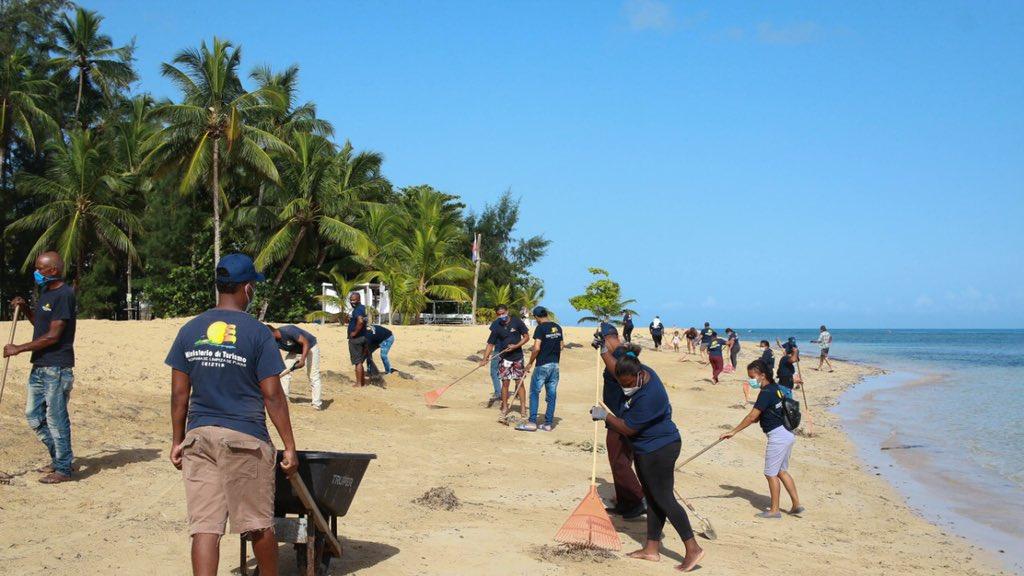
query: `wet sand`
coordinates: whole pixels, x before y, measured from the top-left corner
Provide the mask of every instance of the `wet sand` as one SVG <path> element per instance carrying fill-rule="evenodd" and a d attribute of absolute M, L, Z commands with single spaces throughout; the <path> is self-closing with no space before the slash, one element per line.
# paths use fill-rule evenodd
<path fill-rule="evenodd" d="M 299 449 L 376 453 L 347 517 L 339 521 L 347 556 L 333 564 L 331 574 L 438 574 L 551 575 L 672 574 L 683 548 L 673 531 L 667 531 L 665 556 L 660 564 L 597 555 L 581 558 L 552 553 L 553 535 L 587 491 L 591 456 L 581 448 L 593 431 L 587 411 L 594 396 L 594 357 L 587 328 L 567 328 L 568 341 L 585 345 L 564 352 L 555 432 L 521 433 L 496 423 L 497 410 L 483 408 L 491 386 L 484 368 L 451 389 L 433 410 L 424 406 L 422 394 L 468 372 L 487 335 L 484 327 L 397 327 L 392 361 L 415 379 L 388 376 L 385 388 L 353 389 L 342 329 L 307 325 L 321 341 L 326 411 L 310 409 L 305 375 L 296 375 L 292 384 L 292 416 Z M 0 471 L 15 475 L 10 485 L 0 485 L 0 572 L 14 575 L 113 574 L 181 575 L 189 571 L 182 479 L 169 462 L 169 369 L 161 363 L 182 319 L 135 322 L 81 321 L 78 330 L 76 381 L 71 406 L 78 481 L 58 486 L 40 486 L 32 469 L 45 463 L 43 448 L 25 423 L 22 411 L 29 358 L 15 357 L 0 413 Z M 838 362 L 834 374 L 804 371 L 817 436 L 798 438 L 791 469 L 808 513 L 776 521 L 755 520 L 754 515 L 767 504 L 767 486 L 761 473 L 764 437 L 755 426 L 692 462 L 677 477 L 677 488 L 715 525 L 718 541 L 700 540 L 707 553 L 699 574 L 787 573 L 794 574 L 999 574 L 998 559 L 916 515 L 889 484 L 864 464 L 828 407 L 871 368 Z M 669 388 L 686 456 L 697 451 L 743 417 L 742 374 L 727 375 L 717 387 L 710 382 L 710 368 L 668 352 L 645 351 L 641 358 L 656 369 Z M 412 503 L 435 486 L 451 489 L 461 504 L 450 511 Z M 643 540 L 645 522 L 616 520 L 626 553 Z M 221 574 L 237 574 L 238 538 L 228 535 L 222 545 Z M 598 470 L 599 492 L 611 495 L 610 472 L 602 454 Z M 296 574 L 293 553 L 285 547 L 281 557 L 282 574 Z M 17 341 L 29 338 L 30 326 L 21 324 Z M 741 354 L 742 364 L 755 357 L 750 348 Z M 412 363 L 428 361 L 433 370 Z"/>

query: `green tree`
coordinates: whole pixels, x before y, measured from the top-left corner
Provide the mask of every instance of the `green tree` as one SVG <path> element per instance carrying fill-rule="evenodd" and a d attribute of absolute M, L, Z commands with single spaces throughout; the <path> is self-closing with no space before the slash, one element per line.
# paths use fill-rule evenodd
<path fill-rule="evenodd" d="M 348 296 L 361 285 L 371 281 L 373 277 L 369 274 L 361 274 L 352 278 L 347 277 L 335 267 L 329 272 L 324 274 L 331 282 L 335 295 L 318 295 L 314 298 L 324 307 L 332 307 L 338 309 L 340 313 L 329 313 L 321 309 L 308 312 L 305 318 L 309 321 L 325 321 L 343 323 L 345 315 L 344 311 L 348 303 Z"/>
<path fill-rule="evenodd" d="M 13 139 L 17 136 L 32 150 L 36 149 L 37 138 L 47 132 L 54 133 L 58 131 L 57 125 L 49 114 L 45 111 L 44 105 L 56 87 L 51 82 L 33 71 L 30 66 L 31 60 L 26 52 L 20 51 L 5 56 L 0 59 L 0 179 L 4 178 L 7 158 Z"/>
<path fill-rule="evenodd" d="M 619 284 L 611 279 L 608 272 L 599 268 L 588 268 L 589 272 L 598 278 L 586 287 L 584 294 L 570 298 L 569 303 L 578 311 L 590 311 L 591 315 L 580 318 L 577 323 L 607 321 L 628 312 L 635 314 L 628 306 L 636 300 L 623 300 L 621 296 L 621 288 Z"/>
<path fill-rule="evenodd" d="M 84 128 L 85 124 L 79 116 L 83 95 L 87 88 L 97 88 L 109 101 L 114 93 L 129 86 L 137 77 L 131 65 L 134 48 L 134 43 L 115 48 L 110 36 L 100 33 L 100 27 L 103 17 L 95 12 L 77 6 L 73 19 L 65 13 L 55 27 L 58 43 L 53 48 L 55 55 L 53 65 L 59 73 L 77 76 L 77 95 L 74 114 Z"/>
<path fill-rule="evenodd" d="M 246 92 L 238 76 L 241 54 L 230 42 L 215 38 L 209 47 L 204 41 L 198 49 L 185 49 L 174 57 L 173 64 L 164 63 L 161 72 L 183 92 L 183 101 L 179 104 L 164 104 L 153 113 L 168 124 L 154 138 L 148 160 L 161 171 L 172 170 L 180 176 L 179 190 L 183 193 L 191 192 L 203 184 L 208 184 L 212 199 L 213 245 L 215 263 L 220 258 L 221 238 L 221 196 L 220 179 L 226 166 L 243 167 L 250 173 L 275 183 L 279 181 L 278 171 L 267 150 L 290 155 L 291 149 L 276 136 L 258 127 L 259 121 L 272 111 L 261 101 L 262 93 Z"/>
<path fill-rule="evenodd" d="M 480 215 L 470 213 L 466 218 L 465 225 L 471 235 L 476 232 L 481 234 L 481 252 L 484 268 L 481 277 L 492 280 L 497 284 L 509 284 L 516 292 L 525 289 L 530 285 L 539 283 L 538 279 L 530 277 L 529 268 L 544 256 L 550 241 L 538 235 L 527 238 L 514 238 L 515 231 L 520 219 L 519 201 L 513 198 L 509 190 L 502 194 L 497 203 L 487 205 Z"/>
<path fill-rule="evenodd" d="M 66 145 L 61 141 L 54 143 L 50 166 L 43 176 L 25 173 L 18 177 L 17 186 L 26 193 L 39 196 L 44 202 L 34 211 L 7 226 L 7 232 L 43 230 L 22 266 L 24 270 L 30 267 L 36 255 L 51 247 L 58 251 L 69 267 L 74 267 L 74 285 L 79 288 L 87 254 L 99 244 L 111 253 L 127 254 L 132 260 L 139 260 L 128 233 L 139 230 L 139 222 L 136 216 L 126 208 L 125 182 L 113 169 L 113 155 L 108 146 L 98 140 L 87 130 L 75 130 L 70 133 Z"/>
<path fill-rule="evenodd" d="M 368 251 L 368 239 L 362 231 L 344 220 L 344 216 L 358 201 L 360 187 L 363 183 L 346 186 L 338 176 L 339 163 L 332 144 L 325 138 L 304 132 L 294 132 L 290 141 L 296 155 L 283 160 L 280 190 L 284 205 L 271 208 L 278 216 L 275 230 L 257 256 L 256 265 L 261 268 L 280 262 L 273 284 L 277 287 L 306 239 L 306 252 L 315 259 L 322 242 L 329 242 L 361 255 Z M 260 321 L 264 318 L 269 303 L 264 303 L 260 313 Z"/>

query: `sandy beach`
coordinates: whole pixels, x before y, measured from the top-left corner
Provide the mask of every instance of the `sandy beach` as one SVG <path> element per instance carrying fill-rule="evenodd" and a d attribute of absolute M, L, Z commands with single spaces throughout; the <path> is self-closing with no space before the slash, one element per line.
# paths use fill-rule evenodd
<path fill-rule="evenodd" d="M 567 341 L 581 345 L 563 353 L 555 432 L 520 433 L 496 423 L 497 410 L 484 408 L 491 384 L 484 368 L 449 391 L 434 410 L 424 406 L 422 394 L 469 371 L 486 338 L 486 327 L 397 327 L 392 362 L 414 379 L 389 376 L 385 387 L 354 388 L 342 330 L 334 326 L 303 326 L 320 338 L 326 410 L 318 413 L 309 408 L 307 378 L 298 375 L 292 383 L 292 418 L 299 449 L 376 453 L 353 505 L 340 527 L 347 556 L 332 563 L 332 574 L 491 574 L 496 575 L 671 574 L 683 551 L 678 537 L 669 530 L 662 563 L 655 564 L 618 557 L 577 561 L 554 553 L 552 537 L 588 489 L 590 453 L 582 448 L 594 430 L 587 411 L 594 398 L 595 369 L 588 328 L 567 328 Z M 73 574 L 175 576 L 189 571 L 184 494 L 180 474 L 169 464 L 169 370 L 162 361 L 183 319 L 142 322 L 79 321 L 76 378 L 71 408 L 78 481 L 58 486 L 41 486 L 33 469 L 45 463 L 44 451 L 22 415 L 29 357 L 14 357 L 0 412 L 0 471 L 15 475 L 9 485 L 0 485 L 0 573 L 20 576 Z M 677 474 L 676 488 L 713 522 L 719 538 L 701 542 L 707 553 L 698 574 L 786 573 L 799 575 L 926 574 L 1004 574 L 993 555 L 915 515 L 891 486 L 858 459 L 856 449 L 828 411 L 841 393 L 873 369 L 837 361 L 834 374 L 803 371 L 817 435 L 798 438 L 791 470 L 808 513 L 775 521 L 756 520 L 753 515 L 768 504 L 767 486 L 761 473 L 764 437 L 755 426 L 712 450 Z M 710 382 L 710 368 L 668 352 L 645 351 L 642 357 L 667 383 L 686 456 L 711 442 L 745 415 L 741 385 L 746 374 L 726 375 L 717 387 Z M 433 487 L 449 487 L 462 502 L 456 510 L 435 510 L 411 502 Z M 644 536 L 645 522 L 616 519 L 625 552 L 636 548 Z M 238 538 L 229 535 L 222 545 L 221 574 L 237 574 Z M 603 453 L 599 459 L 598 482 L 602 495 L 610 495 L 610 473 Z M 284 549 L 281 574 L 296 574 L 292 552 Z M 21 322 L 16 341 L 29 339 L 31 326 Z M 744 364 L 754 356 L 751 345 L 740 356 Z"/>

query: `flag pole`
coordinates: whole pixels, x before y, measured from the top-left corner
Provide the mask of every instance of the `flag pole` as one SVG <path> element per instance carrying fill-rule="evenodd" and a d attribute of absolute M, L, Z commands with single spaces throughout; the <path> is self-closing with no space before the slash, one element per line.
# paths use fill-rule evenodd
<path fill-rule="evenodd" d="M 481 235 L 477 233 L 474 239 L 473 255 L 475 260 L 475 269 L 473 287 L 472 312 L 473 324 L 476 324 L 478 295 L 478 284 L 481 260 L 480 247 Z"/>

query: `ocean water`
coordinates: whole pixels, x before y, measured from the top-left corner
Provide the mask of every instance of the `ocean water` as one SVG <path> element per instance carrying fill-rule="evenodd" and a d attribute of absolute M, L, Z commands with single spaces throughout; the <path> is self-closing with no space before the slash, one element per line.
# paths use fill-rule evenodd
<path fill-rule="evenodd" d="M 886 370 L 887 374 L 868 378 L 842 396 L 836 410 L 869 470 L 882 475 L 900 490 L 911 506 L 928 519 L 995 552 L 1011 570 L 1024 574 L 1024 330 L 832 330 L 831 357 L 873 365 Z M 743 346 L 755 346 L 756 340 L 795 337 L 801 349 L 802 370 L 812 389 L 819 348 L 809 342 L 818 336 L 818 330 L 740 330 Z"/>

